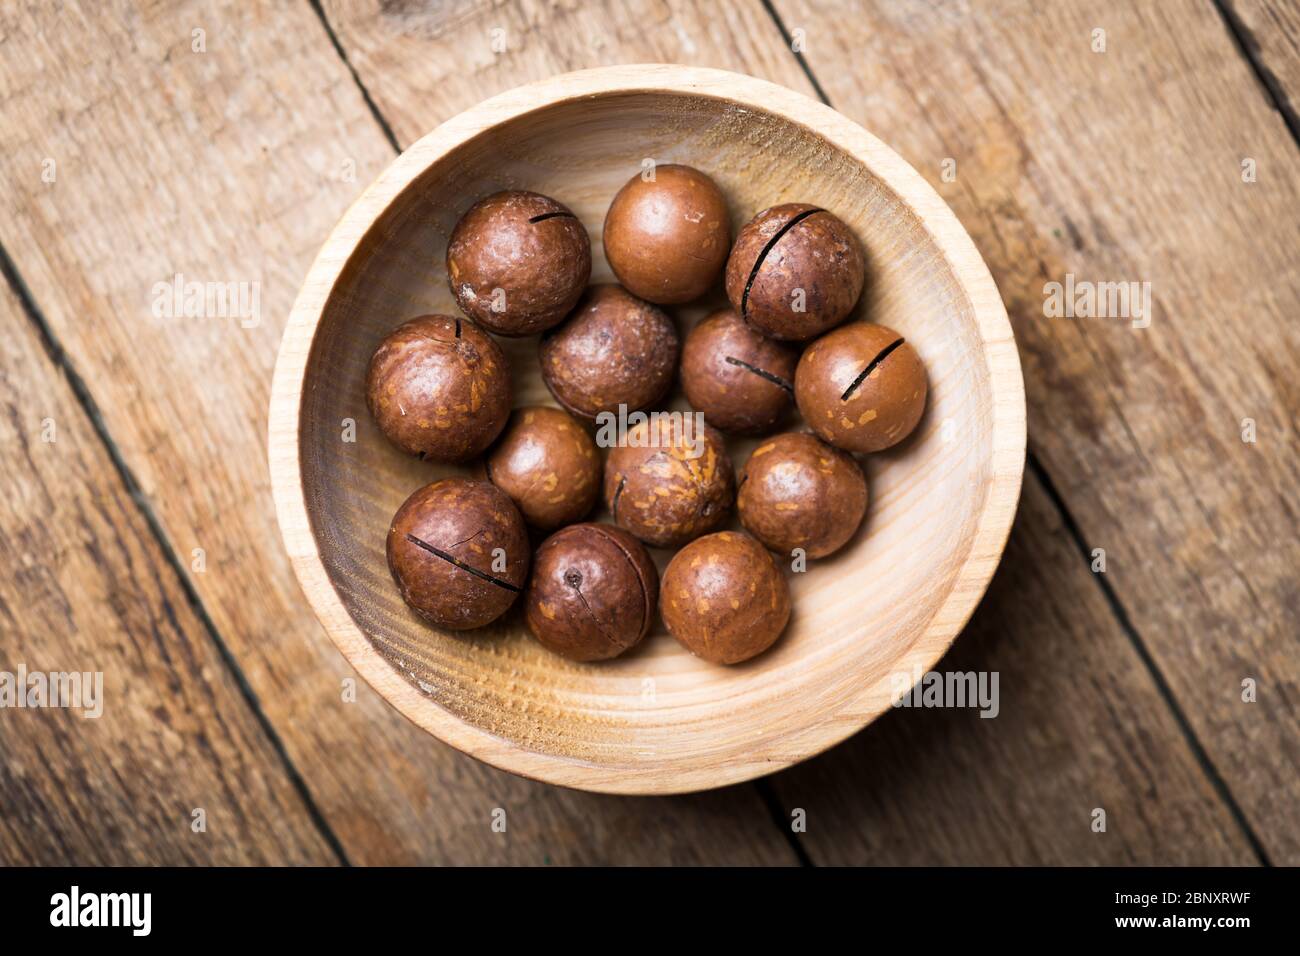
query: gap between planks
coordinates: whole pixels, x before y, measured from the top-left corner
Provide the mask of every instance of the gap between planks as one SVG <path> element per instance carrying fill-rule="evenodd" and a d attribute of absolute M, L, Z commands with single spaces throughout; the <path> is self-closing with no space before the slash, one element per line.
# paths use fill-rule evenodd
<path fill-rule="evenodd" d="M 1173 694 L 1172 690 L 1116 593 L 1101 575 L 1093 573 L 1093 577 L 1119 627 L 1128 638 L 1139 658 L 1144 664 L 1199 766 L 1250 844 L 1260 863 L 1265 866 L 1273 865 L 1266 851 L 1224 778 L 1212 761 Z M 1082 532 L 1047 471 L 1031 447 L 1026 447 L 1026 468 L 1040 484 L 1057 511 L 1064 527 L 1086 563 L 1091 553 Z M 1262 95 L 1282 117 L 1298 146 L 1300 139 L 1276 94 L 1265 79 L 1266 74 L 1249 54 L 1247 45 L 1238 31 L 1234 17 L 1223 8 L 1223 0 L 1213 0 L 1239 51 L 1250 65 L 1259 82 Z M 802 52 L 794 50 L 792 37 L 770 0 L 762 0 L 762 4 L 781 36 L 820 99 L 828 107 L 834 108 Z"/>
<path fill-rule="evenodd" d="M 348 57 L 319 0 L 309 0 L 310 4 L 320 21 L 329 41 L 353 80 L 372 116 L 395 154 L 399 154 L 403 151 L 391 126 L 380 110 Z"/>
<path fill-rule="evenodd" d="M 1213 0 L 1214 5 L 1238 51 L 1250 66 L 1258 82 L 1264 97 L 1279 114 L 1287 128 L 1294 143 L 1300 148 L 1300 119 L 1289 106 L 1289 102 L 1275 74 L 1251 49 L 1259 50 L 1252 30 L 1245 25 L 1230 5 L 1230 0 Z"/>
<path fill-rule="evenodd" d="M 85 380 L 73 364 L 4 245 L 0 242 L 0 272 L 20 303 L 22 310 L 34 327 L 51 363 L 66 379 L 78 405 L 87 417 L 108 455 L 119 479 L 143 518 L 168 567 L 175 576 L 190 607 L 213 643 L 219 657 L 230 672 L 240 693 L 280 761 L 291 785 L 298 794 L 310 819 L 340 863 L 346 867 L 351 864 L 343 847 L 321 812 L 304 779 L 292 761 L 279 735 L 267 717 L 253 689 L 220 633 L 185 571 L 174 548 L 109 430 L 102 414 Z"/>

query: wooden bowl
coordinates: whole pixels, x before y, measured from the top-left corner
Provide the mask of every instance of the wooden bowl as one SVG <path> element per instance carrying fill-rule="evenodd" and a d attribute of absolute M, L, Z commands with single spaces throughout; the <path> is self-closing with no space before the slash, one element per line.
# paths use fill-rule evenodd
<path fill-rule="evenodd" d="M 820 752 L 865 726 L 941 658 L 981 597 L 1001 555 L 1018 500 L 1026 441 L 1023 381 L 1004 305 L 977 250 L 944 201 L 908 164 L 866 131 L 824 105 L 765 81 L 716 70 L 646 64 L 587 70 L 508 91 L 448 121 L 409 148 L 365 191 L 330 235 L 301 288 L 280 348 L 270 407 L 269 461 L 278 515 L 288 553 L 315 612 L 346 658 L 384 697 L 417 725 L 478 759 L 530 778 L 593 791 L 663 794 L 717 787 L 767 774 Z M 443 265 L 449 231 L 472 202 L 500 188 L 526 188 L 555 197 L 579 215 L 592 236 L 593 281 L 612 281 L 599 238 L 607 204 L 646 159 L 695 165 L 714 177 L 729 199 L 734 231 L 767 205 L 800 200 L 830 209 L 856 230 L 868 256 L 868 283 L 856 316 L 898 329 L 920 352 L 930 375 L 929 406 L 915 434 L 896 449 L 865 459 L 872 502 L 862 530 L 840 553 L 788 576 L 795 608 L 790 626 L 770 652 L 730 669 L 693 658 L 658 623 L 640 647 L 611 663 L 575 664 L 545 651 L 526 633 L 519 604 L 501 621 L 479 632 L 443 633 L 422 622 L 402 603 L 385 563 L 384 539 L 393 511 L 415 488 L 455 470 L 419 462 L 388 445 L 367 414 L 362 384 L 369 359 L 382 335 L 421 312 L 457 314 Z M 515 404 L 554 404 L 540 378 L 535 338 L 502 341 L 515 375 Z M 707 302 L 672 311 L 684 329 L 722 301 L 720 290 Z M 730 444 L 739 467 L 752 442 Z"/>

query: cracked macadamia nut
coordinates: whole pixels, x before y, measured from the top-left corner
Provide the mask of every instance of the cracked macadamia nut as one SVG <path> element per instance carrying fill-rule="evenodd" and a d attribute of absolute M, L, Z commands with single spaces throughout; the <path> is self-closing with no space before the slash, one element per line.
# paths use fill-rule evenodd
<path fill-rule="evenodd" d="M 497 334 L 515 337 L 541 332 L 563 321 L 589 281 L 591 267 L 590 242 L 584 227 L 566 206 L 548 197 L 527 191 L 503 191 L 484 198 L 469 209 L 453 229 L 447 249 L 447 268 L 450 288 L 463 312 Z"/>
<path fill-rule="evenodd" d="M 499 345 L 472 322 L 441 315 L 426 315 L 407 321 L 383 339 L 370 361 L 366 382 L 366 399 L 371 414 L 384 435 L 402 450 L 425 459 L 447 463 L 460 463 L 476 457 L 498 436 L 508 419 L 511 403 L 511 378 L 507 362 Z"/>
<path fill-rule="evenodd" d="M 850 455 L 807 433 L 785 433 L 771 438 L 755 448 L 739 477 L 738 515 L 745 528 L 767 547 L 785 556 L 801 548 L 810 559 L 827 556 L 842 547 L 856 532 L 865 514 L 868 501 L 867 485 L 861 467 Z"/>
<path fill-rule="evenodd" d="M 734 664 L 751 658 L 771 647 L 783 631 L 790 617 L 791 603 L 787 585 L 769 552 L 751 536 L 734 532 L 722 532 L 699 538 L 678 552 L 665 569 L 661 590 L 661 614 L 670 633 L 692 653 L 716 664 Z"/>
<path fill-rule="evenodd" d="M 725 198 L 711 178 L 692 167 L 671 164 L 654 166 L 652 180 L 639 173 L 627 182 L 616 195 L 606 215 L 602 237 L 608 263 L 622 285 L 636 296 L 658 304 L 680 304 L 696 299 L 708 291 L 721 273 L 730 245 L 730 224 Z"/>
<path fill-rule="evenodd" d="M 530 562 L 530 546 L 523 520 L 508 496 L 489 482 L 450 477 L 415 491 L 395 513 L 387 538 L 387 560 L 394 579 L 405 602 L 430 622 L 455 631 L 483 626 L 502 616 L 522 591 Z"/>
<path fill-rule="evenodd" d="M 740 320 L 734 310 L 727 308 L 713 313 L 696 325 L 687 336 L 683 349 L 681 378 L 684 391 L 693 408 L 703 413 L 709 423 L 725 432 L 740 434 L 760 434 L 772 428 L 793 404 L 793 379 L 799 355 L 793 349 L 760 335 Z"/>
<path fill-rule="evenodd" d="M 485 460 L 487 478 L 511 498 L 529 524 L 548 531 L 579 520 L 587 515 L 598 499 L 603 466 L 596 445 L 586 427 L 565 411 L 549 407 L 535 406 L 516 410 L 500 441 Z"/>
<path fill-rule="evenodd" d="M 802 341 L 817 336 L 845 320 L 859 299 L 865 280 L 865 263 L 859 243 L 847 225 L 828 211 L 807 204 L 791 203 L 764 209 L 740 231 L 726 266 L 726 289 L 729 300 L 744 320 L 760 333 L 777 339 Z"/>
<path fill-rule="evenodd" d="M 538 549 L 524 603 L 527 626 L 546 648 L 573 660 L 592 661 L 614 658 L 640 642 L 650 629 L 658 597 L 658 572 L 643 545 L 627 532 L 614 526 L 593 523 L 567 526 L 546 539 Z"/>
<path fill-rule="evenodd" d="M 660 401 L 671 387 L 679 353 L 679 339 L 673 322 L 662 310 L 633 296 L 615 284 L 593 285 L 579 302 L 567 322 L 542 338 L 539 354 L 543 379 L 558 402 L 575 415 L 593 421 L 600 412 L 618 412 L 620 404 L 629 412 L 647 408 Z"/>
<path fill-rule="evenodd" d="M 879 325 L 853 322 L 820 338 L 805 351 L 796 370 L 795 387 L 797 404 L 803 417 L 818 436 L 837 447 L 853 452 L 877 452 L 897 444 L 910 434 L 924 413 L 928 387 L 926 371 L 916 350 L 895 331 Z"/>
<path fill-rule="evenodd" d="M 649 545 L 673 548 L 720 526 L 732 507 L 734 492 L 733 468 L 720 433 L 706 424 L 702 432 L 695 431 L 695 418 L 657 413 L 629 428 L 622 443 L 612 448 L 606 461 L 603 496 L 615 522 Z"/>

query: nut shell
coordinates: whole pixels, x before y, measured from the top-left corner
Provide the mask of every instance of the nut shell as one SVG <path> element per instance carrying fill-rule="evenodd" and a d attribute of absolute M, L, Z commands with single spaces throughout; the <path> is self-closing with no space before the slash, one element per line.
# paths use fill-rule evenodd
<path fill-rule="evenodd" d="M 679 353 L 679 339 L 673 322 L 662 310 L 633 296 L 615 284 L 593 285 L 579 302 L 567 322 L 541 339 L 539 354 L 543 379 L 557 401 L 573 414 L 590 421 L 602 412 L 617 412 L 621 403 L 629 412 L 647 408 L 659 402 L 671 387 Z"/>
<path fill-rule="evenodd" d="M 860 465 L 848 454 L 807 433 L 783 433 L 758 445 L 739 475 L 738 515 L 745 528 L 766 546 L 781 555 L 788 555 L 798 547 L 810 558 L 821 558 L 838 550 L 855 534 L 865 514 L 868 501 L 867 484 Z"/>
<path fill-rule="evenodd" d="M 470 208 L 455 226 L 448 243 L 446 262 L 450 288 L 463 312 L 497 334 L 515 337 L 541 332 L 563 321 L 589 281 L 591 267 L 590 240 L 583 226 L 566 206 L 548 197 L 527 191 L 502 191 L 486 197 Z"/>
<path fill-rule="evenodd" d="M 508 419 L 511 402 L 511 379 L 508 363 L 499 345 L 473 322 L 442 315 L 424 315 L 404 323 L 383 339 L 372 358 L 366 380 L 366 397 L 370 413 L 385 436 L 404 451 L 435 462 L 460 463 L 476 457 L 498 436 Z"/>
<path fill-rule="evenodd" d="M 768 649 L 781 634 L 789 620 L 791 605 L 787 584 L 768 551 L 751 536 L 734 532 L 718 532 L 693 541 L 676 554 L 665 569 L 661 590 L 661 616 L 672 635 L 693 654 L 717 664 L 733 664 L 745 661 Z"/>
<path fill-rule="evenodd" d="M 795 391 L 800 412 L 816 434 L 829 443 L 851 452 L 877 452 L 899 443 L 911 433 L 924 413 L 928 387 L 926 371 L 915 349 L 899 333 L 882 326 L 865 323 L 851 323 L 820 338 L 805 351 L 796 370 Z"/>
<path fill-rule="evenodd" d="M 603 240 L 607 261 L 622 285 L 635 295 L 657 304 L 678 304 L 690 301 L 706 293 L 718 278 L 727 259 L 730 242 L 730 224 L 725 198 L 711 178 L 688 165 L 657 165 L 653 182 L 634 175 L 617 193 L 608 210 L 603 227 Z"/>
<path fill-rule="evenodd" d="M 511 498 L 529 525 L 548 531 L 579 520 L 588 514 L 600 495 L 602 462 L 594 441 L 584 425 L 563 410 L 542 406 L 518 409 L 485 462 L 487 478 Z"/>
<path fill-rule="evenodd" d="M 530 547 L 523 520 L 509 497 L 489 482 L 450 477 L 430 484 L 414 492 L 395 514 L 388 533 L 386 550 L 389 568 L 404 600 L 421 616 L 439 626 L 455 631 L 485 626 L 503 615 L 521 593 L 529 569 Z M 504 550 L 504 570 L 493 568 L 495 549 Z"/>
<path fill-rule="evenodd" d="M 675 547 L 715 529 L 726 519 L 734 500 L 734 472 L 720 433 L 706 424 L 702 434 L 694 432 L 694 418 L 690 429 L 673 427 L 674 418 L 657 415 L 628 429 L 624 443 L 612 448 L 605 464 L 604 499 L 615 522 L 646 543 L 658 547 Z"/>
<path fill-rule="evenodd" d="M 726 266 L 726 292 L 733 306 L 746 322 L 763 335 L 779 339 L 802 341 L 812 338 L 842 322 L 857 304 L 865 281 L 865 263 L 860 245 L 850 228 L 834 214 L 807 204 L 793 203 L 774 206 L 759 213 L 740 231 Z M 797 311 L 797 289 L 803 289 L 803 311 Z"/>
<path fill-rule="evenodd" d="M 552 535 L 538 548 L 524 603 L 527 626 L 540 643 L 551 650 L 573 660 L 592 661 L 615 657 L 642 641 L 651 627 L 658 597 L 658 572 L 644 547 L 629 533 L 612 525 L 594 524 L 569 525 Z"/>
<path fill-rule="evenodd" d="M 696 325 L 687 336 L 682 353 L 681 384 L 693 408 L 703 413 L 710 424 L 725 432 L 737 434 L 760 434 L 774 427 L 793 404 L 793 379 L 799 355 L 791 348 L 760 335 L 742 321 L 732 308 L 715 311 Z"/>

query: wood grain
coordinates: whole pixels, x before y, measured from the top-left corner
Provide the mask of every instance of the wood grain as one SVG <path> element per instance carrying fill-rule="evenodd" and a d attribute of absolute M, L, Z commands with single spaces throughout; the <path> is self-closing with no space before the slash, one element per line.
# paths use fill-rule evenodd
<path fill-rule="evenodd" d="M 0 292 L 0 436 L 6 464 L 0 472 L 0 547 L 6 570 L 0 577 L 0 671 L 101 673 L 102 696 L 94 707 L 63 709 L 0 709 L 0 860 L 4 865 L 329 864 L 336 862 L 278 756 L 239 690 L 117 473 L 98 435 L 44 351 L 34 328 L 7 285 Z M 196 808 L 205 811 L 205 832 L 191 830 Z"/>
<path fill-rule="evenodd" d="M 367 863 L 476 862 L 787 862 L 794 857 L 753 791 L 646 804 L 600 799 L 531 783 L 484 767 L 443 747 L 411 726 L 361 683 L 355 704 L 344 701 L 343 681 L 356 678 L 316 625 L 301 596 L 278 538 L 264 463 L 265 413 L 271 367 L 289 304 L 318 246 L 343 209 L 392 156 L 389 148 L 312 9 L 306 4 L 197 3 L 145 8 L 123 2 L 60 10 L 9 4 L 0 15 L 6 50 L 0 81 L 5 127 L 18 132 L 0 160 L 3 191 L 0 237 L 80 372 L 173 547 L 187 564 L 193 547 L 206 551 L 206 569 L 191 580 L 351 862 Z M 261 321 L 247 329 L 236 319 L 155 316 L 154 287 L 179 273 L 198 282 L 260 282 Z M 506 833 L 491 830 L 496 807 L 508 811 Z M 41 181 L 46 158 L 55 159 L 56 181 Z M 194 52 L 197 29 L 203 30 L 205 52 Z M 627 839 L 653 831 L 654 840 Z"/>
<path fill-rule="evenodd" d="M 555 4 L 486 2 L 466 0 L 444 3 L 323 0 L 324 13 L 348 59 L 399 143 L 407 146 L 446 119 L 488 97 L 520 85 L 575 70 L 620 64 L 657 62 L 730 69 L 777 82 L 799 92 L 812 92 L 796 61 L 780 41 L 770 17 L 756 0 L 719 4 L 699 4 L 683 0 L 636 0 L 614 4 L 587 2 Z"/>
<path fill-rule="evenodd" d="M 1300 467 L 1297 433 L 1300 279 L 1295 266 L 1295 211 L 1300 205 L 1300 153 L 1210 4 L 982 4 L 960 13 L 918 4 L 816 4 L 779 0 L 775 6 L 787 27 L 806 30 L 809 63 L 834 104 L 893 143 L 943 192 L 984 251 L 1009 307 L 1025 363 L 1032 451 L 1038 453 L 1091 547 L 1106 550 L 1106 577 L 1194 730 L 1274 862 L 1300 861 L 1299 716 L 1297 711 L 1300 538 L 1293 498 Z M 1081 281 L 1151 281 L 1154 314 L 1149 329 L 1125 320 L 1046 318 L 1043 286 L 1069 273 Z M 1092 30 L 1107 30 L 1107 52 L 1091 52 Z M 1242 182 L 1242 161 L 1257 159 L 1258 181 Z M 1242 442 L 1243 419 L 1256 422 L 1258 442 Z M 1243 680 L 1257 685 L 1258 702 L 1243 703 Z M 944 159 L 956 160 L 956 181 L 942 182 Z"/>
<path fill-rule="evenodd" d="M 1077 863 L 1133 858 L 1156 864 L 1167 847 L 1186 859 L 1197 858 L 1191 843 L 1201 829 L 1210 834 L 1202 859 L 1248 860 L 1241 837 L 1226 826 L 1222 802 L 1188 762 L 1192 754 L 1148 683 L 1138 695 L 1117 704 L 1133 708 L 1132 724 L 1114 721 L 1117 688 L 1101 689 L 1074 667 L 1060 666 L 1069 656 L 1034 657 L 1036 693 L 1073 702 L 1064 716 L 1045 706 L 1035 714 L 1051 720 L 1055 731 L 1049 739 L 1013 709 L 996 721 L 969 720 L 962 726 L 996 741 L 1012 721 L 1022 719 L 1005 744 L 984 745 L 998 760 L 968 761 L 963 750 L 981 744 L 953 733 L 937 735 L 924 765 L 916 766 L 909 747 L 911 712 L 889 716 L 866 733 L 871 761 L 861 761 L 857 737 L 808 766 L 815 795 L 799 767 L 773 779 L 787 814 L 796 805 L 815 806 L 809 836 L 799 837 L 817 862 L 915 861 L 930 853 L 942 860 L 944 844 L 928 850 L 919 837 L 882 855 L 880 846 L 909 832 L 956 842 L 965 860 L 1064 859 Z M 492 9 L 490 17 L 465 14 L 444 17 L 418 5 L 326 4 L 327 13 L 352 64 L 401 142 L 409 142 L 457 110 L 512 85 L 519 70 L 531 80 L 555 72 L 618 62 L 660 61 L 712 65 L 765 77 L 807 94 L 814 93 L 791 52 L 757 3 L 726 4 L 723 14 L 699 13 L 688 3 L 588 5 L 596 9 Z M 1053 618 L 1037 615 L 1026 603 L 1011 634 L 995 602 L 976 613 L 983 627 L 983 644 L 1013 641 L 1026 648 L 1086 646 L 1095 641 L 1113 663 L 1112 674 L 1140 680 L 1143 665 L 1099 600 L 1086 563 L 1071 556 L 1053 536 L 1065 533 L 1040 500 L 1043 493 L 1027 475 L 1026 496 L 1032 507 L 1013 539 L 1018 577 L 1042 564 L 1042 591 L 1060 591 L 1062 612 Z M 1031 808 L 1015 802 L 1018 787 L 1045 766 L 1061 766 L 1063 753 L 1082 747 L 1085 758 L 1100 746 L 1065 739 L 1080 726 L 1118 734 L 1115 753 L 1142 752 L 1189 784 L 1187 794 L 1157 783 L 1109 790 L 1108 800 L 1123 807 L 1125 844 L 1087 839 L 1090 830 L 1072 831 L 1049 804 Z M 873 833 L 861 792 L 888 794 L 889 780 L 910 778 L 927 782 L 891 804 L 890 830 Z M 868 113 L 845 111 L 874 130 L 893 112 L 902 126 L 924 111 L 905 90 L 895 88 Z M 811 35 L 829 71 L 865 70 L 860 51 L 821 42 Z M 506 17 L 507 53 L 489 58 L 489 23 Z M 1101 783 L 1109 769 L 1104 754 L 1093 757 L 1080 779 Z M 1015 589 L 994 582 L 1000 602 L 1016 608 Z M 1050 779 L 1037 784 L 1044 800 L 1063 796 Z M 468 71 L 458 69 L 458 51 L 471 51 L 476 67 Z M 998 824 L 961 829 L 963 813 Z M 999 245 L 977 233 L 987 258 Z M 923 715 L 930 723 L 969 715 Z M 959 763 L 967 772 L 947 775 L 941 768 Z M 1089 613 L 1076 619 L 1071 612 L 1077 602 Z M 840 10 L 836 23 L 856 15 Z M 605 42 L 581 43 L 583 37 L 600 37 Z M 714 29 L 711 16 L 727 18 Z M 934 170 L 918 167 L 934 182 Z M 952 189 L 939 186 L 952 203 Z M 953 653 L 963 654 L 964 636 Z"/>
<path fill-rule="evenodd" d="M 1056 509 L 1038 483 L 1027 479 L 1015 528 L 996 578 L 970 625 L 935 671 L 998 674 L 998 715 L 983 719 L 977 709 L 899 709 L 823 756 L 771 779 L 787 821 L 796 809 L 804 810 L 807 830 L 800 838 L 814 862 L 832 865 L 1242 865 L 1257 862 L 1251 846 L 1182 737 L 1155 684 L 1088 575 Z M 1105 832 L 1093 830 L 1096 810 L 1105 811 Z"/>
<path fill-rule="evenodd" d="M 1293 136 L 1300 136 L 1300 6 L 1292 0 L 1223 0 L 1222 7 L 1234 31 L 1239 35 L 1244 54 L 1251 59 L 1266 88 L 1285 118 Z"/>

